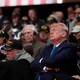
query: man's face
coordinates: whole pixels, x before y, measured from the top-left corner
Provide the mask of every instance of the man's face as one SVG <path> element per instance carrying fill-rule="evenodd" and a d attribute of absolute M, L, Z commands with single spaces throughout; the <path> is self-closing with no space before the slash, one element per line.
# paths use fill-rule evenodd
<path fill-rule="evenodd" d="M 68 14 L 68 19 L 71 19 L 69 20 L 74 19 L 75 15 L 74 17 L 74 13 L 70 13 L 72 14 Z"/>
<path fill-rule="evenodd" d="M 76 32 L 72 34 L 76 37 L 77 40 L 80 39 L 80 32 Z"/>
<path fill-rule="evenodd" d="M 30 19 L 34 19 L 36 16 L 36 14 L 34 10 L 29 10 L 28 15 Z"/>
<path fill-rule="evenodd" d="M 77 8 L 75 11 L 75 16 L 76 18 L 79 14 L 80 16 L 80 8 Z"/>
<path fill-rule="evenodd" d="M 26 42 L 32 42 L 34 38 L 34 33 L 33 35 L 34 31 L 33 30 L 25 28 L 24 31 L 24 35 Z"/>
<path fill-rule="evenodd" d="M 50 40 L 54 42 L 55 41 L 60 40 L 62 38 L 63 32 L 61 29 L 62 28 L 57 26 L 53 24 L 51 25 L 50 26 Z"/>
<path fill-rule="evenodd" d="M 19 19 L 19 17 L 14 17 L 16 18 L 12 18 L 12 22 L 15 23 L 17 23 Z"/>
<path fill-rule="evenodd" d="M 15 55 L 18 53 L 18 50 L 13 49 L 8 51 L 6 49 L 5 53 L 6 51 L 6 59 L 9 60 L 14 60 Z"/>
<path fill-rule="evenodd" d="M 54 14 L 57 16 L 58 20 L 58 22 L 61 22 L 63 18 L 63 14 L 60 12 Z"/>
<path fill-rule="evenodd" d="M 43 31 L 42 30 L 39 34 L 40 38 L 44 40 L 48 39 L 49 35 L 49 34 Z"/>

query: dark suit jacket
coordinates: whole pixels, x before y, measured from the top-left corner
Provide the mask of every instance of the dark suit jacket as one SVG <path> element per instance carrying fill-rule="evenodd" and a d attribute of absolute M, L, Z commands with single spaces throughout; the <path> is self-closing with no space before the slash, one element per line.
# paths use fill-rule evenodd
<path fill-rule="evenodd" d="M 33 69 L 35 69 L 33 70 L 37 72 L 40 73 L 40 75 L 42 78 L 42 80 L 49 80 L 50 79 L 51 80 L 52 76 L 54 76 L 58 74 L 63 74 L 72 75 L 76 74 L 76 67 L 77 69 L 76 60 L 76 50 L 75 46 L 67 41 L 62 42 L 57 48 L 56 48 L 52 57 L 51 59 L 50 54 L 52 50 L 53 46 L 52 44 L 46 47 L 41 51 L 39 56 L 32 62 L 31 67 Z M 46 66 L 50 68 L 58 68 L 61 69 L 57 72 L 51 71 L 45 72 L 47 73 L 42 73 L 43 67 Z M 40 64 L 39 61 L 42 57 L 43 59 Z"/>

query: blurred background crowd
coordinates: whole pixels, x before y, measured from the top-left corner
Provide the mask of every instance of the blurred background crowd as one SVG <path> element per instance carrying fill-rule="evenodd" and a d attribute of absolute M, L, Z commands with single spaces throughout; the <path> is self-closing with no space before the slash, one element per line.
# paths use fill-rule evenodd
<path fill-rule="evenodd" d="M 27 10 L 27 12 L 24 11 L 25 15 L 23 14 L 21 13 L 23 13 L 21 9 L 22 8 L 17 7 L 10 9 L 13 11 L 9 11 L 10 13 L 9 12 L 7 16 L 6 13 L 4 10 L 8 11 L 7 9 L 9 8 L 7 8 L 5 9 L 0 7 L 0 48 L 1 54 L 6 54 L 6 52 L 4 52 L 3 48 L 6 44 L 8 40 L 13 40 L 13 39 L 17 40 L 21 42 L 25 50 L 26 51 L 35 59 L 42 48 L 46 46 L 47 45 L 51 44 L 51 42 L 49 38 L 49 34 L 50 30 L 49 29 L 49 24 L 47 23 L 53 23 L 51 22 L 58 23 L 62 23 L 66 24 L 66 25 L 68 28 L 68 34 L 69 34 L 68 38 L 71 43 L 75 43 L 75 44 L 77 48 L 77 63 L 79 70 L 80 68 L 80 4 L 76 4 L 73 6 L 68 6 L 66 9 L 66 14 L 64 14 L 64 11 L 59 10 L 61 9 L 54 10 L 54 8 L 51 12 L 47 10 L 47 13 L 45 14 L 40 14 L 39 12 L 39 10 L 34 7 L 31 8 Z M 5 57 L 6 56 L 1 56 L 1 61 L 3 57 L 4 59 Z M 15 46 L 18 44 L 13 45 Z M 10 59 L 9 56 L 8 59 Z M 46 15 L 47 17 L 44 16 Z M 38 16 L 40 15 L 40 17 Z M 42 17 L 43 15 L 43 19 Z M 26 10 L 26 7 L 25 8 Z"/>

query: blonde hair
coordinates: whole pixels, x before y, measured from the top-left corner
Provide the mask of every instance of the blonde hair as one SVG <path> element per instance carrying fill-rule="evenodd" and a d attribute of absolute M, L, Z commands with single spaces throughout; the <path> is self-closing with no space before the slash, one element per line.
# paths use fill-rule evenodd
<path fill-rule="evenodd" d="M 58 23 L 58 25 L 61 25 L 63 30 L 67 31 L 68 33 L 68 27 L 63 23 Z"/>
<path fill-rule="evenodd" d="M 55 23 L 53 24 L 56 28 L 57 25 L 57 27 L 61 26 L 62 28 L 61 27 L 62 31 L 65 31 L 66 35 L 65 35 L 67 39 L 69 37 L 68 32 L 68 27 L 63 23 Z"/>

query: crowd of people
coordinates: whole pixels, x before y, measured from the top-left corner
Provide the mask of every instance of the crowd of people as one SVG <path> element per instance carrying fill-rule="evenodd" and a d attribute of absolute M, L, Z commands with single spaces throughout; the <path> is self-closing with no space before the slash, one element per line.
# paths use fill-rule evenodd
<path fill-rule="evenodd" d="M 34 8 L 29 9 L 28 11 L 28 15 L 24 16 L 24 14 L 21 18 L 21 9 L 19 8 L 15 8 L 12 13 L 10 18 L 7 18 L 9 17 L 3 15 L 3 11 L 1 7 L 0 10 L 0 80 L 5 80 L 3 79 L 12 80 L 80 80 L 80 5 L 75 5 L 75 9 L 71 6 L 70 5 L 67 9 L 67 19 L 64 20 L 64 15 L 62 11 L 53 11 L 47 18 L 47 20 L 40 19 L 37 15 L 38 13 L 36 9 Z"/>

